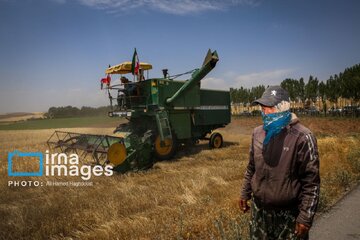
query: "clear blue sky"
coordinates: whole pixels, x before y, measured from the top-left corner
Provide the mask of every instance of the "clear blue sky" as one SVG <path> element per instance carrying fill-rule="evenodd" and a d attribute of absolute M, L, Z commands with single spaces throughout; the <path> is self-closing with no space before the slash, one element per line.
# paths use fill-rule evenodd
<path fill-rule="evenodd" d="M 233 87 L 279 84 L 285 77 L 297 78 L 304 77 L 306 81 L 310 74 L 323 81 L 349 67 L 360 62 L 360 1 L 356 0 L 313 0 L 226 0 L 222 1 L 204 0 L 199 1 L 181 0 L 175 1 L 161 0 L 0 0 L 0 113 L 26 111 L 46 111 L 51 106 L 100 106 L 109 104 L 105 92 L 99 91 L 99 79 L 104 76 L 104 71 L 108 64 L 114 65 L 132 58 L 134 48 L 136 46 L 140 60 L 153 64 L 154 68 L 150 73 L 150 77 L 160 77 L 162 68 L 168 68 L 171 75 L 181 73 L 200 66 L 209 47 L 217 50 L 220 58 L 218 65 L 202 82 L 202 87 L 227 89 Z"/>

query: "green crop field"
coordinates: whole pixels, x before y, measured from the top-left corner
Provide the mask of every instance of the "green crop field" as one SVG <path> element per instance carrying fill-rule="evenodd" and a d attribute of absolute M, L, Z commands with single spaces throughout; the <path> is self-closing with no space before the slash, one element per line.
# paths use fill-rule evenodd
<path fill-rule="evenodd" d="M 87 117 L 67 118 L 51 119 L 31 120 L 15 122 L 9 122 L 1 123 L 0 130 L 20 130 L 41 129 L 67 128 L 90 127 L 115 127 L 120 123 L 125 121 L 124 119 L 116 118 L 111 118 L 107 116 L 98 116 L 94 117 Z"/>

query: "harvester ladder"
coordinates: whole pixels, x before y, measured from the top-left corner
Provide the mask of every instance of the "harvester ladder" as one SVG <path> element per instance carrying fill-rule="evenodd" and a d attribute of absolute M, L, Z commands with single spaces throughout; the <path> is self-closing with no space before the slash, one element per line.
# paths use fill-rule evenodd
<path fill-rule="evenodd" d="M 168 117 L 167 111 L 158 111 L 156 114 L 156 120 L 158 128 L 161 141 L 163 143 L 165 139 L 172 139 L 172 136 L 171 129 Z"/>

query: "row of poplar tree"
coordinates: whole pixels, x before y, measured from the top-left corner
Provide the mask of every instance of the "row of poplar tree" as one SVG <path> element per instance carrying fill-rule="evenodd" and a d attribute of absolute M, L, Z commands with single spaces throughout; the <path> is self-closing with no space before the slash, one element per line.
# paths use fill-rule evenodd
<path fill-rule="evenodd" d="M 360 64 L 357 64 L 349 68 L 346 68 L 343 72 L 336 74 L 325 81 L 319 81 L 316 77 L 310 76 L 306 84 L 303 78 L 295 79 L 288 78 L 282 81 L 280 85 L 289 92 L 290 97 L 292 101 L 300 101 L 305 104 L 306 99 L 315 102 L 318 100 L 324 101 L 328 100 L 331 102 L 336 104 L 340 97 L 352 100 L 353 104 L 358 104 L 360 99 Z M 251 103 L 255 99 L 260 98 L 265 89 L 265 85 L 261 85 L 249 89 L 241 87 L 239 88 L 230 88 L 230 94 L 232 103 L 237 103 L 244 104 Z"/>

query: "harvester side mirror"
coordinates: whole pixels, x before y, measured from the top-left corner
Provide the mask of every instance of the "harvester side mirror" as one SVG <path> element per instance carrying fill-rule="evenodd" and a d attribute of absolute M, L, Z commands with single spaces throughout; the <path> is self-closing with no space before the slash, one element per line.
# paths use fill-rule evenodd
<path fill-rule="evenodd" d="M 162 69 L 163 74 L 164 78 L 167 78 L 168 76 L 168 69 Z"/>

